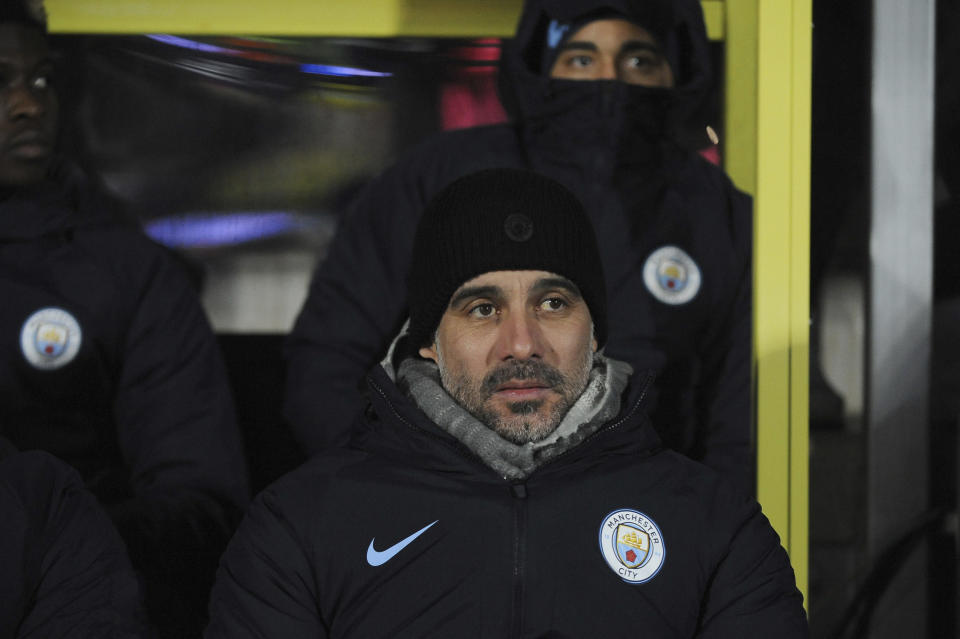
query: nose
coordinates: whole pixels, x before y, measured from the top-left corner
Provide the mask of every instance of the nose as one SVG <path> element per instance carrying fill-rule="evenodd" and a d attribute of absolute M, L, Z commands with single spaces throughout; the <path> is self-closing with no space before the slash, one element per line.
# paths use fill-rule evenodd
<path fill-rule="evenodd" d="M 43 99 L 27 86 L 21 83 L 16 83 L 5 91 L 5 105 L 8 118 L 12 121 L 24 118 L 32 119 L 42 117 L 46 112 L 46 105 Z"/>
<path fill-rule="evenodd" d="M 595 79 L 606 80 L 616 80 L 620 79 L 618 75 L 616 60 L 608 56 L 602 56 L 597 64 L 597 75 Z"/>
<path fill-rule="evenodd" d="M 532 312 L 517 312 L 508 314 L 501 321 L 499 328 L 498 355 L 500 360 L 539 358 L 543 357 L 545 346 L 544 337 L 539 323 Z"/>

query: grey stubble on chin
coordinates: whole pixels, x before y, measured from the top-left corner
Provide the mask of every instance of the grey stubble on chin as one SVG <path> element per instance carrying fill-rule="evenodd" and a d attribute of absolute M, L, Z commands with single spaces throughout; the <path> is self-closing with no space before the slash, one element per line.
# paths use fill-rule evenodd
<path fill-rule="evenodd" d="M 581 369 L 569 378 L 565 377 L 556 369 L 539 360 L 527 361 L 512 360 L 490 372 L 475 389 L 466 376 L 452 375 L 445 363 L 441 349 L 437 343 L 438 366 L 442 385 L 458 403 L 480 421 L 508 441 L 518 445 L 539 441 L 547 437 L 557 428 L 569 409 L 586 388 L 593 359 L 593 349 L 588 349 Z M 509 403 L 507 408 L 511 414 L 503 416 L 487 406 L 487 401 L 492 395 L 498 385 L 511 379 L 525 379 L 537 378 L 547 381 L 560 396 L 550 409 L 549 413 L 538 418 L 538 414 L 544 404 L 545 400 L 533 400 Z"/>

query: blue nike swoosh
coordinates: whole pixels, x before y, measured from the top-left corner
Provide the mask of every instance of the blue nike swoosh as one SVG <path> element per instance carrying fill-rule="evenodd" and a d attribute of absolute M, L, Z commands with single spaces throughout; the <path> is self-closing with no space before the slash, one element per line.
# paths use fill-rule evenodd
<path fill-rule="evenodd" d="M 372 539 L 368 547 L 366 558 L 369 565 L 375 567 L 382 565 L 391 559 L 402 550 L 439 521 L 437 520 L 385 550 L 379 551 L 374 549 L 375 538 Z"/>

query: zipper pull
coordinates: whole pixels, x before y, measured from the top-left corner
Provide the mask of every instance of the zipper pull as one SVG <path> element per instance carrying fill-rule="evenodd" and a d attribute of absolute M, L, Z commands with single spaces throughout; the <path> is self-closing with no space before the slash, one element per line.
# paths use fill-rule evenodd
<path fill-rule="evenodd" d="M 527 496 L 527 492 L 526 487 L 524 483 L 515 483 L 511 485 L 511 491 L 514 497 L 518 499 L 525 499 Z"/>

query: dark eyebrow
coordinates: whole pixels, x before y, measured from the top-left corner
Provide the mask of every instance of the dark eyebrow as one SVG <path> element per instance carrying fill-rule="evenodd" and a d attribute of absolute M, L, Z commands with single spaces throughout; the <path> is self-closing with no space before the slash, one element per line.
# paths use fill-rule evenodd
<path fill-rule="evenodd" d="M 561 46 L 559 50 L 561 52 L 572 49 L 581 50 L 597 51 L 598 49 L 594 43 L 587 41 L 568 41 Z"/>
<path fill-rule="evenodd" d="M 624 53 L 636 51 L 648 51 L 657 55 L 663 55 L 660 47 L 650 42 L 637 40 L 624 42 L 620 49 L 620 54 L 623 55 Z"/>
<path fill-rule="evenodd" d="M 582 295 L 576 285 L 568 279 L 561 277 L 546 277 L 538 280 L 531 288 L 531 293 L 538 294 L 550 289 L 561 289 L 576 299 L 581 299 Z"/>
<path fill-rule="evenodd" d="M 462 288 L 455 292 L 450 301 L 448 307 L 452 308 L 469 299 L 474 298 L 487 298 L 494 299 L 503 295 L 500 287 L 494 286 L 474 286 L 470 287 Z"/>

